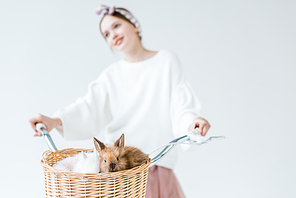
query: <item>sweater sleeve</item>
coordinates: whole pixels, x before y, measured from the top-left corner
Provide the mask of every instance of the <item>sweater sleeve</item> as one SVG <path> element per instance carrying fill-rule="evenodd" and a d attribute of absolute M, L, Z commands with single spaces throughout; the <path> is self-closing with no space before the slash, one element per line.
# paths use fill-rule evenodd
<path fill-rule="evenodd" d="M 57 117 L 61 119 L 63 125 L 56 127 L 56 128 L 63 137 L 67 140 L 74 140 L 91 138 L 99 133 L 112 119 L 112 117 L 109 106 L 109 100 L 107 91 L 106 86 L 104 82 L 98 78 L 98 79 L 89 83 L 87 92 L 84 96 L 79 98 L 73 103 L 65 107 L 58 110 L 54 113 L 52 117 Z"/>
<path fill-rule="evenodd" d="M 187 134 L 189 126 L 190 126 L 195 118 L 201 116 L 201 104 L 198 98 L 194 92 L 189 82 L 186 80 L 182 70 L 180 62 L 178 58 L 175 54 L 172 54 L 171 71 L 171 105 L 170 103 L 171 114 L 172 130 L 175 137 L 180 137 Z M 182 145 L 183 149 L 186 150 L 191 146 Z"/>

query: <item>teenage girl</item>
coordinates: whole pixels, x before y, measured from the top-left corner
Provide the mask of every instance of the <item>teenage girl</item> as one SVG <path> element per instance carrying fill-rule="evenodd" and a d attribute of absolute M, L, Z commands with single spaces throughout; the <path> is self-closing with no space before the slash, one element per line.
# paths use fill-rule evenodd
<path fill-rule="evenodd" d="M 124 132 L 126 137 L 126 145 L 136 146 L 147 153 L 177 137 L 184 135 L 198 126 L 203 136 L 205 136 L 210 127 L 209 122 L 200 116 L 200 103 L 189 83 L 184 77 L 178 57 L 173 53 L 167 50 L 151 51 L 144 48 L 141 42 L 141 28 L 139 23 L 129 11 L 123 8 L 109 7 L 103 5 L 98 8 L 97 13 L 102 16 L 100 23 L 100 30 L 104 38 L 112 50 L 124 51 L 125 58 L 110 65 L 100 74 L 98 78 L 89 84 L 87 94 L 69 106 L 59 109 L 53 116 L 49 117 L 39 114 L 29 120 L 35 132 L 34 136 L 42 136 L 36 129 L 35 123 L 42 122 L 50 132 L 55 127 L 65 139 L 81 139 L 92 138 L 100 133 L 104 135 L 106 143 L 113 143 Z M 156 165 L 149 168 L 146 196 L 148 198 L 178 198 L 185 197 L 176 177 L 172 171 L 177 161 L 177 153 L 173 150 Z"/>

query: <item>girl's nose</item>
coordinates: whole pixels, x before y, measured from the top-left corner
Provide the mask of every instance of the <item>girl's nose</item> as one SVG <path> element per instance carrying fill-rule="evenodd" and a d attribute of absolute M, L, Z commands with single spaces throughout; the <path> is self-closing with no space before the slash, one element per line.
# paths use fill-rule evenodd
<path fill-rule="evenodd" d="M 113 40 L 116 40 L 118 38 L 118 34 L 114 33 L 113 34 Z"/>

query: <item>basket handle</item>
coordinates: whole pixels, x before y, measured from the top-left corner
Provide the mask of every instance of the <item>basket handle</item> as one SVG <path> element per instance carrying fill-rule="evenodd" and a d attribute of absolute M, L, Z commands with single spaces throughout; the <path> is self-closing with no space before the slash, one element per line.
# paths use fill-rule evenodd
<path fill-rule="evenodd" d="M 49 148 L 52 152 L 55 151 L 57 151 L 58 150 L 55 145 L 50 135 L 46 129 L 46 126 L 42 123 L 37 123 L 36 126 L 36 130 L 41 133 L 45 140 Z"/>

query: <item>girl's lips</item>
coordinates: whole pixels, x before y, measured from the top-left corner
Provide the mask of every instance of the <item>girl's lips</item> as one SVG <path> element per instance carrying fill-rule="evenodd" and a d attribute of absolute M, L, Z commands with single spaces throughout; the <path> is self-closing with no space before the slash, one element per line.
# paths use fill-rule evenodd
<path fill-rule="evenodd" d="M 119 39 L 118 39 L 115 44 L 116 45 L 120 45 L 122 42 L 123 41 L 123 37 Z"/>

